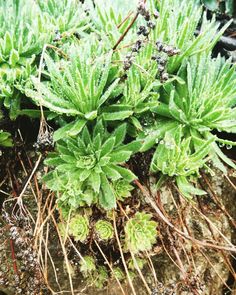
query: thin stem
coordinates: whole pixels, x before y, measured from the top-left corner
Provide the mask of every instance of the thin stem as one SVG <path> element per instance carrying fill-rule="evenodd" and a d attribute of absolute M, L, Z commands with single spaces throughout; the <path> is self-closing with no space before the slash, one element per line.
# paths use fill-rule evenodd
<path fill-rule="evenodd" d="M 115 214 L 114 209 L 113 212 L 113 220 L 114 230 L 116 238 L 119 248 L 120 252 L 123 265 L 125 269 L 129 284 L 132 290 L 132 293 L 135 295 L 136 295 L 136 293 L 129 274 L 127 266 L 125 260 L 124 256 L 120 242 L 118 234 L 116 225 Z"/>
<path fill-rule="evenodd" d="M 137 12 L 132 20 L 130 24 L 125 31 L 120 37 L 115 45 L 114 44 L 113 51 L 114 51 L 122 41 L 125 37 L 133 25 L 137 19 L 139 15 L 139 13 Z M 142 1 L 145 3 L 146 3 L 146 0 Z"/>

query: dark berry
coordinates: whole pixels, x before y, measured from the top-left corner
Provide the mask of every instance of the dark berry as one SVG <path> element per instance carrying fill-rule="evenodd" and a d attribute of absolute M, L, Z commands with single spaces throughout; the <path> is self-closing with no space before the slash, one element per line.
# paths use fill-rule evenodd
<path fill-rule="evenodd" d="M 148 36 L 149 32 L 145 26 L 140 26 L 138 30 L 137 34 L 140 35 Z"/>
<path fill-rule="evenodd" d="M 141 40 L 137 40 L 135 44 L 134 44 L 132 48 L 132 52 L 139 52 L 140 48 L 141 50 L 142 45 L 142 41 Z"/>
<path fill-rule="evenodd" d="M 165 66 L 167 62 L 168 61 L 164 58 L 160 57 L 159 56 L 157 61 L 158 63 L 159 64 L 163 66 Z"/>
<path fill-rule="evenodd" d="M 169 78 L 169 77 L 168 73 L 163 73 L 161 76 L 161 81 L 164 82 L 168 80 Z"/>
<path fill-rule="evenodd" d="M 142 1 L 140 1 L 138 5 L 138 6 L 137 10 L 139 14 L 144 15 L 145 15 L 146 11 L 146 6 L 144 2 Z"/>
<path fill-rule="evenodd" d="M 162 43 L 159 41 L 158 42 L 157 40 L 156 45 L 158 51 L 162 51 L 164 47 Z"/>
<path fill-rule="evenodd" d="M 174 49 L 173 51 L 174 55 L 176 55 L 180 54 L 180 50 L 178 49 Z"/>
<path fill-rule="evenodd" d="M 130 59 L 126 59 L 125 61 L 124 59 L 124 63 L 123 67 L 125 71 L 129 70 L 132 65 L 132 61 Z"/>
<path fill-rule="evenodd" d="M 163 71 L 164 73 L 165 67 L 161 65 L 158 65 L 158 71 L 162 73 Z"/>
<path fill-rule="evenodd" d="M 138 10 L 137 8 L 138 13 L 144 17 L 146 21 L 149 21 L 151 17 L 149 12 L 146 7 L 145 3 L 142 1 L 140 1 L 138 5 Z"/>
<path fill-rule="evenodd" d="M 171 55 L 173 51 L 173 47 L 169 46 L 164 46 L 163 48 L 163 52 L 164 52 L 169 55 L 170 53 Z"/>
<path fill-rule="evenodd" d="M 161 16 L 160 15 L 158 11 L 156 9 L 153 14 L 154 18 L 157 19 Z"/>
<path fill-rule="evenodd" d="M 163 49 L 163 50 L 168 56 L 172 56 L 176 55 L 180 53 L 180 50 L 172 47 L 170 46 L 165 46 Z"/>
<path fill-rule="evenodd" d="M 155 27 L 155 23 L 151 21 L 149 21 L 148 20 L 147 25 L 150 29 L 154 29 Z"/>
<path fill-rule="evenodd" d="M 147 22 L 150 21 L 151 17 L 149 12 L 147 11 L 145 15 L 144 14 L 144 18 Z"/>
<path fill-rule="evenodd" d="M 74 35 L 77 39 L 81 39 L 81 35 L 77 32 L 75 32 Z"/>

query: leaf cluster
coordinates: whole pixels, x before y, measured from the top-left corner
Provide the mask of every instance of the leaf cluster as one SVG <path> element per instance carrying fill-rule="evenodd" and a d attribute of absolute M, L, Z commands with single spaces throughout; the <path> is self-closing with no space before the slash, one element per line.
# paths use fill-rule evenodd
<path fill-rule="evenodd" d="M 126 134 L 126 124 L 122 124 L 111 133 L 108 132 L 100 120 L 93 128 L 92 132 L 85 126 L 77 138 L 69 138 L 59 141 L 56 147 L 57 152 L 51 154 L 45 162 L 47 165 L 56 167 L 53 171 L 46 175 L 45 180 L 51 189 L 61 191 L 67 190 L 71 191 L 73 189 L 78 203 L 74 207 L 81 204 L 78 202 L 85 201 L 89 205 L 98 201 L 103 208 L 110 209 L 116 207 L 116 195 L 112 183 L 120 179 L 124 179 L 129 183 L 137 177 L 128 169 L 124 167 L 125 162 L 129 159 L 132 154 L 140 148 L 140 144 L 137 140 L 127 144 L 123 144 Z M 87 198 L 79 198 L 80 194 L 85 195 L 90 193 L 91 196 Z M 62 196 L 61 202 L 66 201 Z M 91 201 L 93 195 L 96 199 Z M 69 206 L 71 201 L 69 197 Z"/>
<path fill-rule="evenodd" d="M 114 234 L 114 230 L 112 224 L 109 222 L 105 220 L 100 220 L 96 222 L 95 226 L 95 230 L 98 235 L 98 236 L 100 239 L 105 241 L 110 239 L 113 238 Z"/>
<path fill-rule="evenodd" d="M 141 251 L 146 251 L 151 250 L 152 246 L 156 241 L 157 235 L 157 229 L 156 231 L 157 224 L 156 222 L 151 220 L 152 216 L 153 215 L 142 212 L 137 212 L 134 217 L 128 220 L 125 226 L 125 245 L 126 249 L 135 254 Z"/>
<path fill-rule="evenodd" d="M 214 17 L 210 21 L 196 1 L 166 0 L 159 1 L 151 0 L 147 5 L 154 26 L 147 38 L 137 35 L 138 30 L 147 23 L 140 15 L 121 43 L 118 42 L 132 21 L 132 16 L 126 15 L 131 10 L 136 10 L 134 1 L 129 1 L 121 6 L 119 1 L 88 1 L 83 4 L 76 0 L 63 0 L 58 2 L 54 0 L 32 2 L 32 10 L 28 12 L 25 0 L 9 0 L 1 2 L 0 57 L 0 79 L 2 79 L 0 94 L 4 99 L 5 106 L 10 107 L 15 103 L 12 117 L 16 116 L 22 91 L 34 105 L 45 107 L 58 127 L 54 134 L 56 144 L 55 153 L 50 154 L 45 163 L 54 168 L 44 179 L 48 187 L 58 193 L 58 206 L 76 209 L 81 206 L 90 206 L 95 203 L 106 209 L 116 208 L 116 199 L 123 201 L 132 191 L 131 183 L 136 177 L 127 166 L 130 157 L 138 151 L 144 153 L 152 148 L 154 151 L 149 171 L 173 178 L 184 195 L 188 197 L 193 194 L 204 194 L 194 185 L 202 168 L 211 172 L 212 163 L 226 173 L 222 161 L 234 167 L 236 166 L 223 154 L 218 145 L 225 144 L 229 147 L 235 143 L 221 139 L 220 131 L 236 133 L 235 114 L 236 81 L 235 66 L 221 57 L 212 58 L 212 50 L 229 23 L 220 29 Z M 39 64 L 39 56 L 47 42 L 54 44 L 50 50 L 44 50 L 42 59 L 44 63 L 40 69 L 41 79 L 38 78 L 37 68 Z M 172 56 L 167 54 L 158 45 L 176 48 L 179 53 Z M 160 78 L 160 69 L 163 64 L 163 59 L 169 79 L 165 81 Z M 131 63 L 129 70 L 125 72 L 123 62 L 128 56 Z M 154 11 L 159 10 L 159 17 L 154 19 Z M 141 44 L 137 51 L 134 47 L 137 41 Z M 10 10 L 12 14 L 6 14 L 5 10 Z"/>
<path fill-rule="evenodd" d="M 0 146 L 7 147 L 11 147 L 13 144 L 12 140 L 11 135 L 9 132 L 5 132 L 2 130 L 0 130 Z"/>

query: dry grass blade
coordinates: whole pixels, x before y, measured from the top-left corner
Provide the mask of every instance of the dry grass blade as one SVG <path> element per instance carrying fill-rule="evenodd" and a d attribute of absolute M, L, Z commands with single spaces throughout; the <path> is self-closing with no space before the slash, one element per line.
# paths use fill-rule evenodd
<path fill-rule="evenodd" d="M 128 271 L 128 267 L 127 267 L 126 263 L 122 249 L 122 248 L 119 238 L 116 225 L 115 214 L 113 209 L 113 222 L 114 230 L 116 238 L 119 248 L 119 249 L 121 256 L 122 261 L 127 277 L 128 281 L 132 291 L 133 295 L 137 295 L 134 288 L 131 278 Z"/>
<path fill-rule="evenodd" d="M 148 202 L 156 212 L 161 219 L 171 228 L 177 232 L 179 234 L 186 239 L 191 241 L 197 244 L 202 247 L 208 247 L 216 249 L 225 250 L 231 252 L 236 252 L 236 247 L 230 243 L 230 246 L 227 246 L 219 245 L 211 243 L 198 240 L 190 236 L 177 228 L 169 221 L 158 207 L 153 199 L 149 194 L 147 190 L 136 180 L 135 181 L 135 182 L 137 185 L 139 187 L 146 198 Z"/>
<path fill-rule="evenodd" d="M 109 268 L 114 275 L 114 273 L 114 271 L 106 256 L 99 245 L 95 239 L 95 243 L 100 252 Z M 123 295 L 127 295 L 126 294 L 118 278 L 115 275 L 114 276 L 120 288 Z"/>

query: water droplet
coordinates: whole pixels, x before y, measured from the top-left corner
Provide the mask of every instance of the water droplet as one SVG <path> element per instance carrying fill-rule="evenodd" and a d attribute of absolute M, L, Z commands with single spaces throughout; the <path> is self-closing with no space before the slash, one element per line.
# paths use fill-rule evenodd
<path fill-rule="evenodd" d="M 232 148 L 232 145 L 226 145 L 226 149 L 228 149 L 228 150 Z"/>
<path fill-rule="evenodd" d="M 164 144 L 164 140 L 162 140 L 161 139 L 160 144 Z"/>
<path fill-rule="evenodd" d="M 224 143 L 220 142 L 219 145 L 220 147 L 224 147 L 226 145 Z"/>

